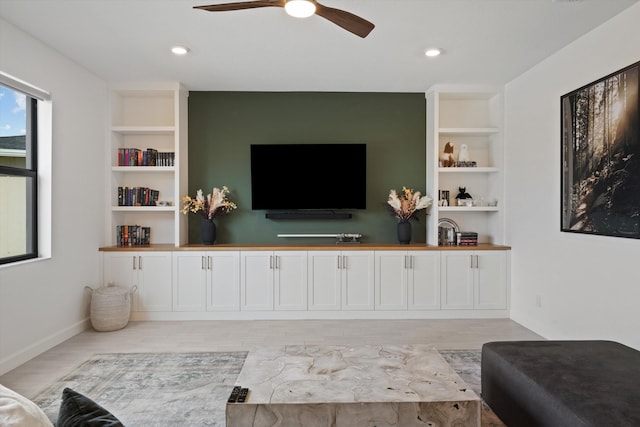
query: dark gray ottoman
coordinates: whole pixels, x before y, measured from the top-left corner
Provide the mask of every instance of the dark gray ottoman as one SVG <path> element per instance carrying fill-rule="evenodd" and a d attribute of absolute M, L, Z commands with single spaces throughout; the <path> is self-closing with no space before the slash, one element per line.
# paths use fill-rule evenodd
<path fill-rule="evenodd" d="M 619 343 L 608 341 L 513 341 L 509 342 L 491 342 L 483 345 L 481 363 L 481 380 L 482 398 L 508 427 L 546 426 L 553 427 L 592 426 L 640 426 L 640 352 Z"/>

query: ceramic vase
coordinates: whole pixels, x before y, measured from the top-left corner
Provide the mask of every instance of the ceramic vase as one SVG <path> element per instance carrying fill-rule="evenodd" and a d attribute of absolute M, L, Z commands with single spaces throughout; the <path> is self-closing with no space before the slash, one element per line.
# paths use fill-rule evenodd
<path fill-rule="evenodd" d="M 201 240 L 203 245 L 213 245 L 216 239 L 216 226 L 212 219 L 203 219 L 201 225 Z"/>
<path fill-rule="evenodd" d="M 412 234 L 412 228 L 411 223 L 407 220 L 401 220 L 397 225 L 397 236 L 399 244 L 409 244 L 411 240 Z"/>

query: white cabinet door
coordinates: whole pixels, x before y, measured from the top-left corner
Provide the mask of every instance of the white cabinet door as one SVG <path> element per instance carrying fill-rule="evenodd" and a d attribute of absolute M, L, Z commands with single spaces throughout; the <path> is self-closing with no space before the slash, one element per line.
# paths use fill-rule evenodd
<path fill-rule="evenodd" d="M 104 283 L 132 288 L 135 284 L 137 288 L 133 295 L 132 311 L 172 311 L 172 252 L 126 252 L 108 252 L 104 254 Z"/>
<path fill-rule="evenodd" d="M 442 309 L 474 309 L 474 272 L 470 265 L 474 251 L 444 251 L 441 255 L 441 288 L 442 298 L 441 305 Z"/>
<path fill-rule="evenodd" d="M 375 269 L 374 251 L 342 251 L 339 261 L 339 269 L 341 270 L 342 284 L 342 310 L 374 310 L 374 291 L 375 285 L 374 281 Z"/>
<path fill-rule="evenodd" d="M 104 275 L 103 280 L 106 285 L 113 284 L 111 285 L 122 286 L 129 289 L 138 284 L 138 272 L 137 268 L 138 262 L 138 252 L 103 252 Z"/>
<path fill-rule="evenodd" d="M 240 253 L 236 251 L 227 251 L 217 252 L 207 253 L 206 261 L 208 272 L 207 295 L 207 304 L 206 309 L 209 311 L 236 311 L 240 309 Z"/>
<path fill-rule="evenodd" d="M 475 273 L 475 308 L 482 309 L 507 309 L 507 254 L 503 251 L 489 251 L 483 252 L 477 251 L 474 265 Z"/>
<path fill-rule="evenodd" d="M 136 293 L 134 293 L 134 305 L 137 311 L 172 311 L 172 252 L 139 252 L 138 269 L 138 288 Z"/>
<path fill-rule="evenodd" d="M 241 253 L 241 309 L 246 311 L 259 310 L 261 311 L 274 309 L 274 294 L 273 289 L 274 275 L 273 271 L 275 263 L 273 252 L 269 251 L 246 251 Z"/>
<path fill-rule="evenodd" d="M 207 258 L 205 252 L 185 252 L 173 252 L 173 311 L 205 311 L 207 276 Z"/>
<path fill-rule="evenodd" d="M 275 299 L 274 306 L 275 310 L 307 310 L 307 251 L 279 251 L 273 253 L 274 261 L 274 295 Z"/>
<path fill-rule="evenodd" d="M 406 310 L 408 298 L 407 295 L 407 287 L 411 256 L 405 251 L 375 251 L 375 310 Z"/>
<path fill-rule="evenodd" d="M 450 252 L 444 251 L 441 256 L 442 262 L 442 308 L 451 309 L 507 309 L 507 255 L 505 251 L 454 251 Z"/>
<path fill-rule="evenodd" d="M 437 251 L 408 251 L 409 263 L 407 287 L 408 295 L 408 309 L 412 310 L 436 310 L 440 308 L 440 253 Z"/>
<path fill-rule="evenodd" d="M 341 310 L 341 271 L 338 267 L 338 261 L 341 254 L 339 251 L 309 251 L 308 256 L 308 310 Z"/>

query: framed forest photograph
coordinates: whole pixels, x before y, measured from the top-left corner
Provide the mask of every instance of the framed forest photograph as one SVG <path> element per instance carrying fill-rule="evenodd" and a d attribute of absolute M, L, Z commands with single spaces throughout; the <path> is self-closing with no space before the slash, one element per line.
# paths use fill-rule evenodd
<path fill-rule="evenodd" d="M 561 143 L 562 147 L 561 196 L 562 200 L 561 231 L 632 238 L 640 238 L 640 156 L 639 75 L 640 61 L 562 96 L 561 101 Z"/>

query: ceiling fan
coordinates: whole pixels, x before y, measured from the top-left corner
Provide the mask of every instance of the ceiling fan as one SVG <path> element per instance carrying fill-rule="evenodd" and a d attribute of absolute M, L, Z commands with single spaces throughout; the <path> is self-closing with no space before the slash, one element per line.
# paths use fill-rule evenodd
<path fill-rule="evenodd" d="M 194 9 L 200 9 L 212 12 L 241 10 L 246 9 L 269 7 L 280 7 L 284 8 L 288 14 L 298 17 L 307 17 L 315 14 L 324 18 L 352 33 L 364 38 L 373 30 L 374 24 L 358 16 L 346 11 L 330 7 L 325 6 L 314 0 L 256 0 L 252 1 L 236 2 L 219 4 L 202 6 L 194 6 Z"/>

